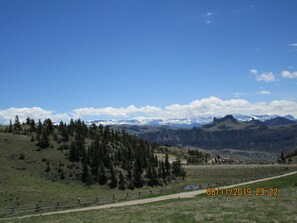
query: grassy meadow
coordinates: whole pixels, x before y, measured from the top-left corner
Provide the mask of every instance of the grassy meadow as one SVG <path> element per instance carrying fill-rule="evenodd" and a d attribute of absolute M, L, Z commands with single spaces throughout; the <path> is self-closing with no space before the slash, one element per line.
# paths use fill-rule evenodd
<path fill-rule="evenodd" d="M 217 185 L 224 185 L 266 177 L 280 174 L 295 170 L 297 169 L 297 165 L 213 165 L 185 166 L 187 173 L 185 180 L 178 179 L 164 187 L 146 187 L 139 189 L 122 191 L 117 189 L 110 189 L 106 186 L 102 186 L 95 184 L 90 186 L 86 186 L 79 181 L 75 179 L 75 173 L 76 167 L 71 165 L 67 158 L 67 151 L 57 149 L 58 145 L 53 142 L 53 147 L 38 151 L 36 146 L 36 142 L 31 142 L 30 137 L 19 135 L 0 133 L 0 213 L 7 217 L 11 208 L 15 208 L 17 215 L 28 214 L 33 213 L 37 203 L 43 207 L 50 206 L 54 207 L 58 201 L 62 205 L 69 205 L 69 208 L 78 207 L 76 199 L 81 198 L 82 203 L 86 202 L 91 203 L 97 198 L 103 202 L 112 202 L 113 194 L 117 200 L 124 199 L 129 192 L 129 199 L 137 199 L 140 191 L 143 196 L 150 194 L 150 189 L 154 197 L 162 190 L 162 194 L 168 194 L 182 191 L 186 185 L 193 185 L 205 187 Z M 47 159 L 51 161 L 51 170 L 57 170 L 60 163 L 63 163 L 63 169 L 67 170 L 67 174 L 63 180 L 58 178 L 54 175 L 56 171 L 45 172 Z M 163 205 L 166 207 L 168 203 L 157 204 L 156 212 Z M 103 217 L 109 211 L 114 212 L 112 210 L 102 212 Z M 184 200 L 179 202 L 193 202 Z M 196 198 L 195 202 L 202 198 Z M 148 209 L 154 209 L 154 205 Z M 23 212 L 20 210 L 28 210 Z"/>
<path fill-rule="evenodd" d="M 6 220 L 1 222 L 18 223 L 33 223 L 37 222 L 52 223 L 64 223 L 69 222 L 73 223 L 102 222 L 169 222 L 244 222 L 275 222 L 284 223 L 297 221 L 296 208 L 296 203 L 297 195 L 296 191 L 297 185 L 297 174 L 294 175 L 259 183 L 245 186 L 246 187 L 277 187 L 279 190 L 278 196 L 274 197 L 266 196 L 212 196 L 202 195 L 189 199 L 181 199 L 165 201 L 155 203 L 117 208 L 73 213 L 47 216 L 37 216 L 21 219 Z"/>

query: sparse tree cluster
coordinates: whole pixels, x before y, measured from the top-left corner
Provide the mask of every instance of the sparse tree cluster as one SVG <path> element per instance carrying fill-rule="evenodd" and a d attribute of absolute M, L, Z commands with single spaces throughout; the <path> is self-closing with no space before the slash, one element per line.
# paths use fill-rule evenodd
<path fill-rule="evenodd" d="M 209 158 L 210 158 L 208 154 L 200 152 L 201 151 L 195 150 L 190 150 L 189 148 L 188 152 L 187 161 L 188 164 L 202 164 L 207 162 Z M 217 161 L 217 158 L 216 159 Z"/>
<path fill-rule="evenodd" d="M 278 157 L 278 163 L 292 163 L 293 161 L 292 157 L 293 159 L 293 157 L 297 157 L 297 148 L 296 150 L 288 154 L 285 155 L 282 151 L 280 157 Z"/>
<path fill-rule="evenodd" d="M 145 185 L 152 186 L 167 184 L 167 182 L 173 180 L 177 177 L 184 178 L 186 172 L 181 168 L 181 163 L 179 158 L 175 161 L 169 161 L 168 150 L 164 159 L 158 159 L 154 152 L 159 145 L 149 143 L 149 142 L 130 135 L 123 131 L 115 130 L 107 126 L 97 126 L 94 124 L 88 126 L 81 120 L 71 120 L 68 124 L 61 122 L 56 126 L 49 118 L 43 121 L 39 120 L 36 124 L 33 119 L 27 118 L 22 129 L 17 115 L 14 123 L 8 126 L 6 132 L 22 134 L 20 131 L 25 130 L 27 135 L 31 135 L 31 142 L 35 141 L 39 149 L 50 149 L 54 141 L 59 145 L 57 149 L 65 151 L 68 157 L 68 160 L 79 168 L 80 173 L 76 174 L 76 178 L 87 185 L 97 183 L 101 185 L 107 185 L 111 188 L 117 188 L 121 190 L 139 188 Z M 58 168 L 51 168 L 51 163 L 47 160 L 45 170 L 46 174 L 47 173 L 56 169 L 61 179 L 65 179 L 65 174 L 60 164 Z"/>

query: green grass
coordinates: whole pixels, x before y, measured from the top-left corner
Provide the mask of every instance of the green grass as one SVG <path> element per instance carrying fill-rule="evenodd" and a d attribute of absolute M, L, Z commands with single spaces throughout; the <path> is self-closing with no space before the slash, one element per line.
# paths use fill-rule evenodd
<path fill-rule="evenodd" d="M 89 222 L 168 222 L 260 222 L 296 222 L 297 218 L 296 211 L 297 206 L 296 202 L 297 196 L 295 183 L 297 182 L 297 175 L 294 175 L 252 185 L 254 187 L 265 187 L 278 186 L 280 191 L 278 197 L 261 197 L 257 196 L 245 197 L 225 196 L 211 197 L 204 195 L 189 199 L 180 199 L 127 207 L 100 210 L 48 216 L 42 216 L 26 218 L 18 220 L 7 220 L 3 222 L 28 223 L 42 222 L 46 223 Z"/>
<path fill-rule="evenodd" d="M 65 151 L 61 151 L 54 148 L 49 148 L 41 151 L 37 151 L 36 142 L 30 142 L 30 138 L 25 136 L 0 133 L 0 210 L 9 209 L 13 207 L 22 208 L 35 206 L 39 201 L 43 205 L 55 205 L 56 202 L 65 203 L 76 202 L 79 196 L 82 200 L 89 199 L 95 200 L 96 197 L 106 200 L 111 200 L 114 194 L 116 198 L 125 197 L 127 192 L 134 193 L 136 197 L 138 192 L 147 193 L 152 189 L 154 194 L 160 191 L 160 187 L 136 189 L 133 191 L 127 190 L 123 191 L 116 189 L 110 189 L 106 186 L 101 186 L 97 184 L 90 186 L 85 186 L 77 180 L 67 175 L 72 172 L 74 176 L 76 170 L 67 168 L 67 164 L 71 164 L 65 156 Z M 60 162 L 64 164 L 63 169 L 68 172 L 65 180 L 61 180 L 55 176 Z M 45 175 L 46 162 L 42 160 L 47 158 L 51 163 L 51 171 Z M 24 160 L 20 159 L 20 154 L 24 154 Z"/>
<path fill-rule="evenodd" d="M 22 135 L 16 135 L 0 133 L 0 213 L 3 209 L 6 211 L 15 206 L 16 210 L 30 207 L 33 211 L 36 204 L 41 202 L 41 206 L 54 206 L 58 201 L 62 204 L 76 203 L 78 196 L 82 199 L 83 203 L 87 198 L 90 202 L 97 197 L 101 200 L 111 200 L 113 195 L 117 198 L 125 198 L 127 192 L 131 193 L 130 189 L 123 191 L 116 189 L 110 189 L 106 186 L 94 185 L 87 187 L 74 178 L 69 177 L 69 173 L 75 173 L 75 169 L 70 169 L 66 166 L 70 163 L 65 155 L 65 151 L 56 150 L 58 144 L 54 143 L 54 148 L 49 148 L 41 151 L 37 151 L 36 142 L 30 142 L 30 138 Z M 174 193 L 182 190 L 185 185 L 213 185 L 217 183 L 223 185 L 259 178 L 267 177 L 271 175 L 276 175 L 295 170 L 297 169 L 297 165 L 260 165 L 238 166 L 231 165 L 217 166 L 190 166 L 186 167 L 188 175 L 185 180 L 178 180 L 161 189 L 166 193 Z M 146 187 L 141 189 L 133 190 L 135 199 L 140 191 L 148 195 L 150 189 L 155 194 L 160 193 L 161 187 L 156 187 L 150 188 Z M 61 180 L 55 176 L 58 166 L 61 161 L 64 165 L 63 169 L 67 172 L 65 180 Z M 49 173 L 45 174 L 45 163 L 44 159 L 50 160 L 52 169 Z M 20 159 L 20 154 L 24 154 L 24 159 Z"/>

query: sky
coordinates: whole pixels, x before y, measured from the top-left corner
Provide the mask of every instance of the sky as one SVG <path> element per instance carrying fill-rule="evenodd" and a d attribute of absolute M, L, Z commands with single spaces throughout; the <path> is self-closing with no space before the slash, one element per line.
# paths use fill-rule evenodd
<path fill-rule="evenodd" d="M 67 122 L 70 118 L 95 119 L 174 118 L 190 118 L 198 116 L 217 116 L 227 114 L 270 114 L 285 115 L 290 114 L 297 117 L 297 0 L 263 0 L 259 1 L 239 0 L 227 1 L 215 0 L 107 0 L 103 1 L 53 0 L 0 0 L 0 75 L 1 79 L 0 122 L 6 122 L 18 114 L 22 120 L 28 116 L 38 119 L 51 118 L 55 121 L 63 120 Z"/>

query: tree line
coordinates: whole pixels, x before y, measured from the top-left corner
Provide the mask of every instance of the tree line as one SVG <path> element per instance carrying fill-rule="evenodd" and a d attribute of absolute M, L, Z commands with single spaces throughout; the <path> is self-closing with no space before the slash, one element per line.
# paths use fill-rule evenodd
<path fill-rule="evenodd" d="M 184 178 L 186 174 L 185 170 L 182 168 L 179 156 L 173 161 L 169 159 L 169 152 L 166 153 L 164 158 L 158 158 L 155 152 L 159 146 L 142 139 L 140 139 L 125 132 L 101 125 L 97 126 L 94 124 L 87 126 L 81 119 L 75 120 L 71 119 L 69 123 L 60 122 L 59 124 L 55 124 L 49 119 L 35 123 L 34 119 L 28 118 L 24 124 L 27 128 L 22 127 L 17 115 L 13 124 L 11 120 L 5 132 L 17 134 L 27 134 L 31 135 L 31 141 L 35 142 L 39 150 L 52 148 L 51 141 L 63 142 L 58 149 L 67 151 L 68 160 L 72 163 L 80 164 L 80 171 L 79 180 L 85 184 L 92 184 L 97 183 L 101 185 L 107 185 L 111 188 L 128 189 L 140 188 L 146 185 L 150 186 L 163 185 L 177 178 Z M 50 168 L 48 163 L 47 172 Z"/>

